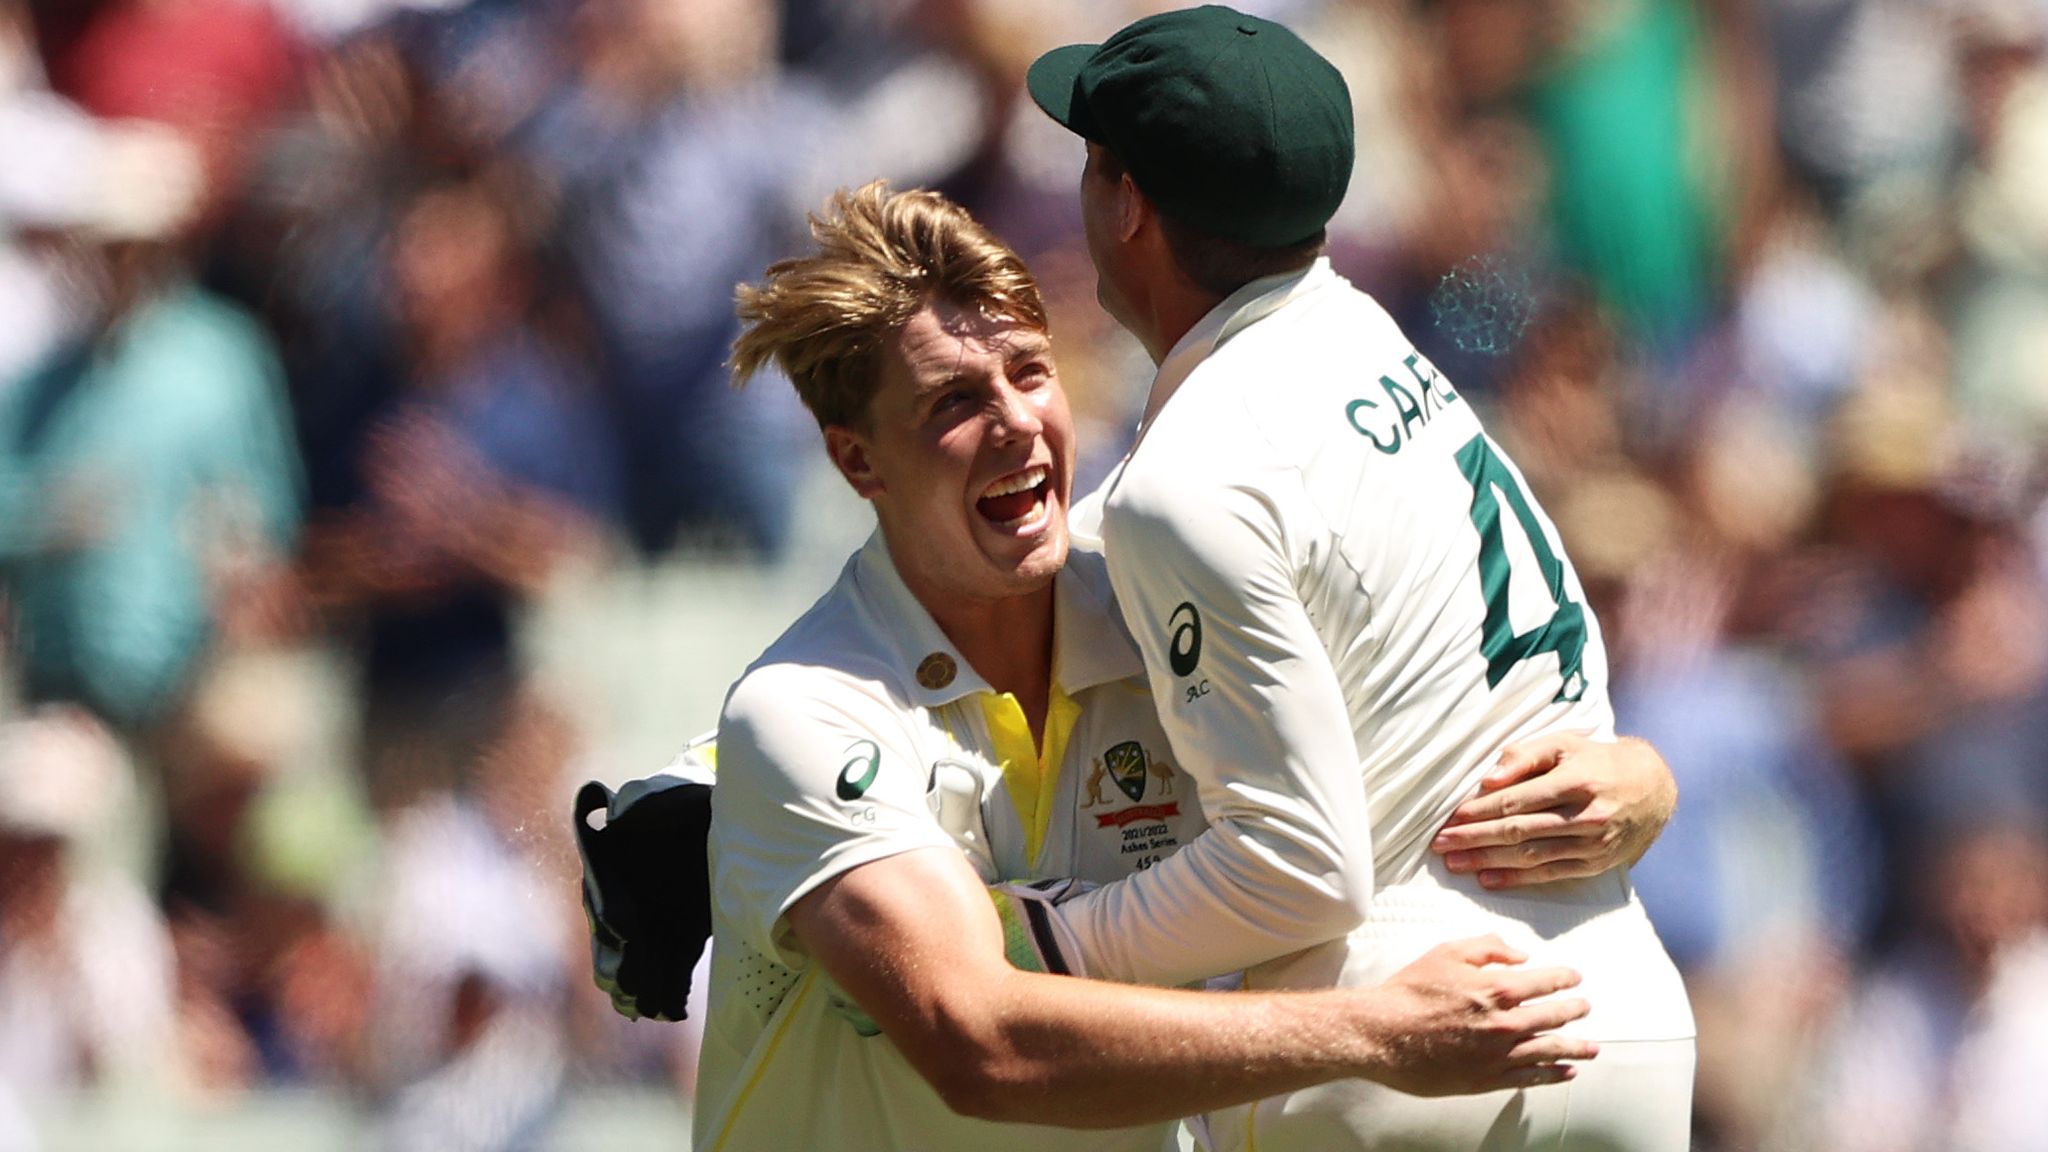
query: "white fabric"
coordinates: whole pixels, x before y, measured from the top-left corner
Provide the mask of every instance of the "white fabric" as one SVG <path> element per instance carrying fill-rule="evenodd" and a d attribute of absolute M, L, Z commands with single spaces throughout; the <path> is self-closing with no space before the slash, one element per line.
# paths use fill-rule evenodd
<path fill-rule="evenodd" d="M 975 853 L 987 881 L 1065 876 L 1111 881 L 1151 862 L 1201 831 L 1202 814 L 1170 765 L 1136 652 L 1111 606 L 1101 557 L 1076 553 L 1055 582 L 1055 683 L 1080 706 L 1061 764 L 1039 858 L 1027 859 L 1024 829 L 1006 789 L 982 703 L 991 692 L 906 589 L 878 535 L 850 561 L 834 588 L 752 666 L 728 697 L 717 740 L 718 781 L 711 837 L 715 951 L 697 1100 L 695 1147 L 702 1149 L 1035 1149 L 1159 1149 L 1172 1125 L 1084 1133 L 974 1121 L 953 1114 L 884 1036 L 861 1035 L 838 993 L 788 933 L 784 913 L 804 894 L 849 869 L 906 851 L 956 843 L 963 789 L 979 793 L 985 849 Z M 1137 744 L 1145 771 L 1121 786 L 1096 772 L 1111 749 Z M 953 662 L 953 678 L 938 687 L 921 687 L 916 670 L 937 656 Z"/>
<path fill-rule="evenodd" d="M 1445 1098 L 1419 1098 L 1366 1082 L 1326 1086 L 1261 1104 L 1257 1112 L 1256 1147 L 1354 1149 L 1387 1152 L 1687 1152 L 1694 1052 L 1690 1039 L 1606 1043 L 1598 1059 L 1579 1066 L 1573 1081 L 1534 1089 Z M 1249 1109 L 1213 1118 L 1211 1138 L 1217 1148 L 1245 1146 Z"/>
<path fill-rule="evenodd" d="M 1145 874 L 1066 903 L 1060 911 L 1098 977 L 1174 983 L 1245 967 L 1249 988 L 1369 985 L 1441 940 L 1493 930 L 1511 936 L 1543 962 L 1575 963 L 1596 1010 L 1574 1030 L 1604 1040 L 1684 1040 L 1693 1030 L 1681 984 L 1622 875 L 1549 886 L 1513 900 L 1494 897 L 1430 864 L 1428 838 L 1510 742 L 1546 732 L 1577 729 L 1612 738 L 1604 650 L 1589 612 L 1577 644 L 1491 661 L 1482 650 L 1490 605 L 1485 572 L 1506 573 L 1492 593 L 1516 639 L 1583 612 L 1584 594 L 1549 523 L 1467 405 L 1376 304 L 1319 262 L 1308 272 L 1255 283 L 1214 310 L 1163 361 L 1137 446 L 1111 482 L 1103 524 L 1113 586 L 1147 663 L 1164 726 L 1213 823 L 1207 834 Z M 1327 1125 L 1266 1129 L 1266 1111 L 1343 1114 L 1364 1089 L 1353 1082 L 1261 1109 L 1260 1149 L 1329 1148 Z M 1245 1139 L 1242 1108 L 1212 1119 L 1220 1148 Z M 1481 523 L 1497 527 L 1492 545 L 1482 545 Z"/>

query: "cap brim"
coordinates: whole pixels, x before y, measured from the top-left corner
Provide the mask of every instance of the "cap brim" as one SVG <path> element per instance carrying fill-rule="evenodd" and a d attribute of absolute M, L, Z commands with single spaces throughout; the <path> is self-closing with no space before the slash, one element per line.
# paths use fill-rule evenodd
<path fill-rule="evenodd" d="M 1026 80 L 1027 88 L 1035 103 L 1054 120 L 1071 131 L 1084 136 L 1089 135 L 1076 120 L 1075 97 L 1076 81 L 1085 63 L 1100 47 L 1094 44 L 1075 44 L 1054 49 L 1040 56 L 1028 69 Z"/>

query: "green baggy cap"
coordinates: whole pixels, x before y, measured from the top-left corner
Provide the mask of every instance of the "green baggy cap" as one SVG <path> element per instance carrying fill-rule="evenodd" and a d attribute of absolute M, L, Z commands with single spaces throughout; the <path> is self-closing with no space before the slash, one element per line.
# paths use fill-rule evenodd
<path fill-rule="evenodd" d="M 1213 5 L 1153 15 L 1129 25 L 1100 45 L 1071 45 L 1048 52 L 1030 66 L 1026 84 L 1035 102 L 1060 124 L 1105 148 L 1125 166 L 1141 190 L 1170 218 L 1216 237 L 1262 248 L 1288 247 L 1311 237 L 1326 225 L 1343 199 L 1356 155 L 1350 95 L 1339 71 L 1287 28 L 1223 6 Z"/>

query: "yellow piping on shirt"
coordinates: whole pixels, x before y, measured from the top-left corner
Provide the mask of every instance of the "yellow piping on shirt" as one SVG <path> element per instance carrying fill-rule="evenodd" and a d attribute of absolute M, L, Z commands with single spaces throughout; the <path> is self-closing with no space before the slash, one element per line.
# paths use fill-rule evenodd
<path fill-rule="evenodd" d="M 983 694 L 980 699 L 988 732 L 1003 773 L 1005 784 L 1025 832 L 1027 860 L 1036 868 L 1056 802 L 1056 791 L 1068 740 L 1081 709 L 1056 683 L 1051 686 L 1042 748 L 1034 748 L 1029 725 L 1019 702 L 1010 694 Z"/>
<path fill-rule="evenodd" d="M 817 969 L 813 967 L 805 972 L 795 991 L 779 1008 L 780 1019 L 759 1061 L 736 1097 L 722 1127 L 711 1144 L 711 1152 L 722 1152 L 752 1094 L 764 1078 L 795 1019 L 805 997 L 816 982 Z"/>

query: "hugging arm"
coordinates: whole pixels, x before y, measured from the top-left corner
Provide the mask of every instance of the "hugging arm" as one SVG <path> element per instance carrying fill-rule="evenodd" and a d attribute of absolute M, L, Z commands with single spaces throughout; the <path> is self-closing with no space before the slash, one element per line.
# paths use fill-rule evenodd
<path fill-rule="evenodd" d="M 903 853 L 848 871 L 808 893 L 789 910 L 788 923 L 802 948 L 863 1011 L 950 1106 L 963 1114 L 993 1120 L 1110 1128 L 1194 1114 L 1341 1078 L 1365 1077 L 1417 1094 L 1450 1094 L 1547 1083 L 1570 1077 L 1568 1061 L 1593 1056 L 1595 1046 L 1550 1031 L 1585 1012 L 1584 1001 L 1552 999 L 1528 1004 L 1577 982 L 1569 970 L 1509 968 L 1522 958 L 1493 938 L 1442 945 L 1376 988 L 1303 992 L 1207 993 L 1120 985 L 1020 970 L 1006 957 L 1003 928 L 981 880 L 955 849 L 937 848 Z"/>

